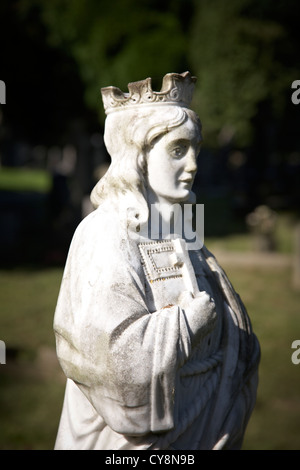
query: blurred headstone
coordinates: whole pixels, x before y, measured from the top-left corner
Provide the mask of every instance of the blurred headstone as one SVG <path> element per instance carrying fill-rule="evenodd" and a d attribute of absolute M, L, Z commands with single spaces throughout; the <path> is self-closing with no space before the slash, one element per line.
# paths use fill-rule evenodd
<path fill-rule="evenodd" d="M 259 205 L 254 211 L 247 215 L 246 220 L 247 225 L 254 237 L 254 247 L 256 251 L 267 252 L 274 251 L 276 247 L 275 238 L 275 231 L 277 216 L 276 212 L 271 209 L 265 205 Z"/>

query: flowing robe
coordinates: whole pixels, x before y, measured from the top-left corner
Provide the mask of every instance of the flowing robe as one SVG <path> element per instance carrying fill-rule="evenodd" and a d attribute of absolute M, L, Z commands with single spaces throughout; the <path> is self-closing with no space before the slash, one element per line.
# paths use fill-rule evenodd
<path fill-rule="evenodd" d="M 165 269 L 165 275 L 154 282 L 147 272 L 141 249 L 152 241 L 139 242 L 128 235 L 128 227 L 120 222 L 118 215 L 100 207 L 82 221 L 74 234 L 64 272 L 55 314 L 54 323 L 58 358 L 67 378 L 64 402 L 55 449 L 169 449 L 188 450 L 199 449 L 240 448 L 246 426 L 255 403 L 257 383 L 257 370 L 259 359 L 259 346 L 243 304 L 215 259 L 205 248 L 188 253 L 200 291 L 207 291 L 215 303 L 217 318 L 212 324 L 204 325 L 201 311 L 191 327 L 188 315 L 173 299 L 186 289 L 180 276 L 174 276 L 164 261 L 161 266 L 153 254 L 151 259 L 156 270 Z"/>

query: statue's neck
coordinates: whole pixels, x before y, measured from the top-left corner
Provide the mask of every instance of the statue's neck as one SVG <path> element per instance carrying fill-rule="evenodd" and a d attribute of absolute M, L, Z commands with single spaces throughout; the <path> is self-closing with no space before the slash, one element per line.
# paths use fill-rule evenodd
<path fill-rule="evenodd" d="M 183 220 L 184 202 L 175 202 L 158 197 L 156 194 L 148 192 L 148 196 L 147 201 L 149 209 L 149 222 L 151 229 L 151 233 L 155 234 L 155 238 L 166 238 L 167 234 L 173 235 L 175 232 L 178 236 L 182 234 Z M 185 223 L 191 223 L 191 220 L 189 222 L 185 216 Z"/>

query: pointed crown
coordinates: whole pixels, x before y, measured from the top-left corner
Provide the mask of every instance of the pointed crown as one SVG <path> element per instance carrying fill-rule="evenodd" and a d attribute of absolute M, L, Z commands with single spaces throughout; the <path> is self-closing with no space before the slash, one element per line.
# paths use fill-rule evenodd
<path fill-rule="evenodd" d="M 101 88 L 102 97 L 105 113 L 108 114 L 114 111 L 123 110 L 135 106 L 159 104 L 168 105 L 175 105 L 185 107 L 189 107 L 192 97 L 195 83 L 197 79 L 188 72 L 181 73 L 183 74 L 173 73 L 166 74 L 163 78 L 161 92 L 152 91 L 151 78 L 135 82 L 129 83 L 128 86 L 129 93 L 123 93 L 119 88 L 112 86 Z"/>

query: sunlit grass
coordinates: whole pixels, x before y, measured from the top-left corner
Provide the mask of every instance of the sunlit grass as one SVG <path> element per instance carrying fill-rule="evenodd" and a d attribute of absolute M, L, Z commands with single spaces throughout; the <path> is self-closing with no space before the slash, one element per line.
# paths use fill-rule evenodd
<path fill-rule="evenodd" d="M 6 343 L 7 351 L 7 364 L 0 366 L 0 414 L 1 418 L 0 435 L 0 449 L 53 449 L 62 404 L 64 389 L 64 379 L 55 355 L 55 342 L 52 325 L 54 312 L 62 274 L 62 268 L 42 270 L 18 270 L 0 271 L 0 338 Z M 48 355 L 42 352 L 46 348 Z"/>
<path fill-rule="evenodd" d="M 54 349 L 55 345 L 52 327 L 53 317 L 62 275 L 62 268 L 44 270 L 20 270 L 0 271 L 0 338 L 6 342 L 7 346 L 16 348 L 19 352 L 17 358 L 6 365 L 0 366 L 0 449 L 53 449 L 62 404 L 64 389 L 64 380 L 58 364 L 41 358 L 41 348 L 46 347 L 55 354 Z M 223 267 L 245 303 L 251 318 L 253 328 L 260 341 L 262 353 L 257 403 L 245 435 L 244 449 L 300 449 L 300 367 L 291 362 L 291 344 L 294 339 L 300 339 L 300 319 L 299 315 L 300 293 L 292 288 L 291 281 L 292 276 L 291 268 L 286 266 L 274 268 L 262 265 L 262 267 L 232 266 L 229 261 Z"/>
<path fill-rule="evenodd" d="M 33 191 L 37 192 L 46 193 L 50 190 L 51 186 L 51 177 L 49 173 L 43 170 L 31 169 L 22 167 L 18 168 L 2 167 L 0 170 L 0 190 L 13 191 Z"/>
<path fill-rule="evenodd" d="M 14 269 L 7 271 L 0 271 L 0 335 L 4 341 L 14 347 L 19 347 L 27 349 L 35 349 L 41 345 L 54 345 L 54 340 L 52 329 L 53 315 L 55 307 L 62 275 L 62 268 L 44 270 L 24 269 L 25 270 Z"/>
<path fill-rule="evenodd" d="M 236 289 L 240 294 L 245 303 L 252 321 L 253 328 L 259 339 L 262 353 L 260 367 L 257 403 L 246 433 L 244 444 L 244 449 L 271 449 L 292 450 L 300 448 L 300 366 L 294 365 L 291 360 L 292 351 L 291 346 L 294 339 L 300 339 L 300 292 L 293 289 L 291 285 L 292 274 L 290 268 L 269 269 L 265 267 L 252 269 L 242 268 L 231 268 L 227 265 L 227 272 Z"/>

